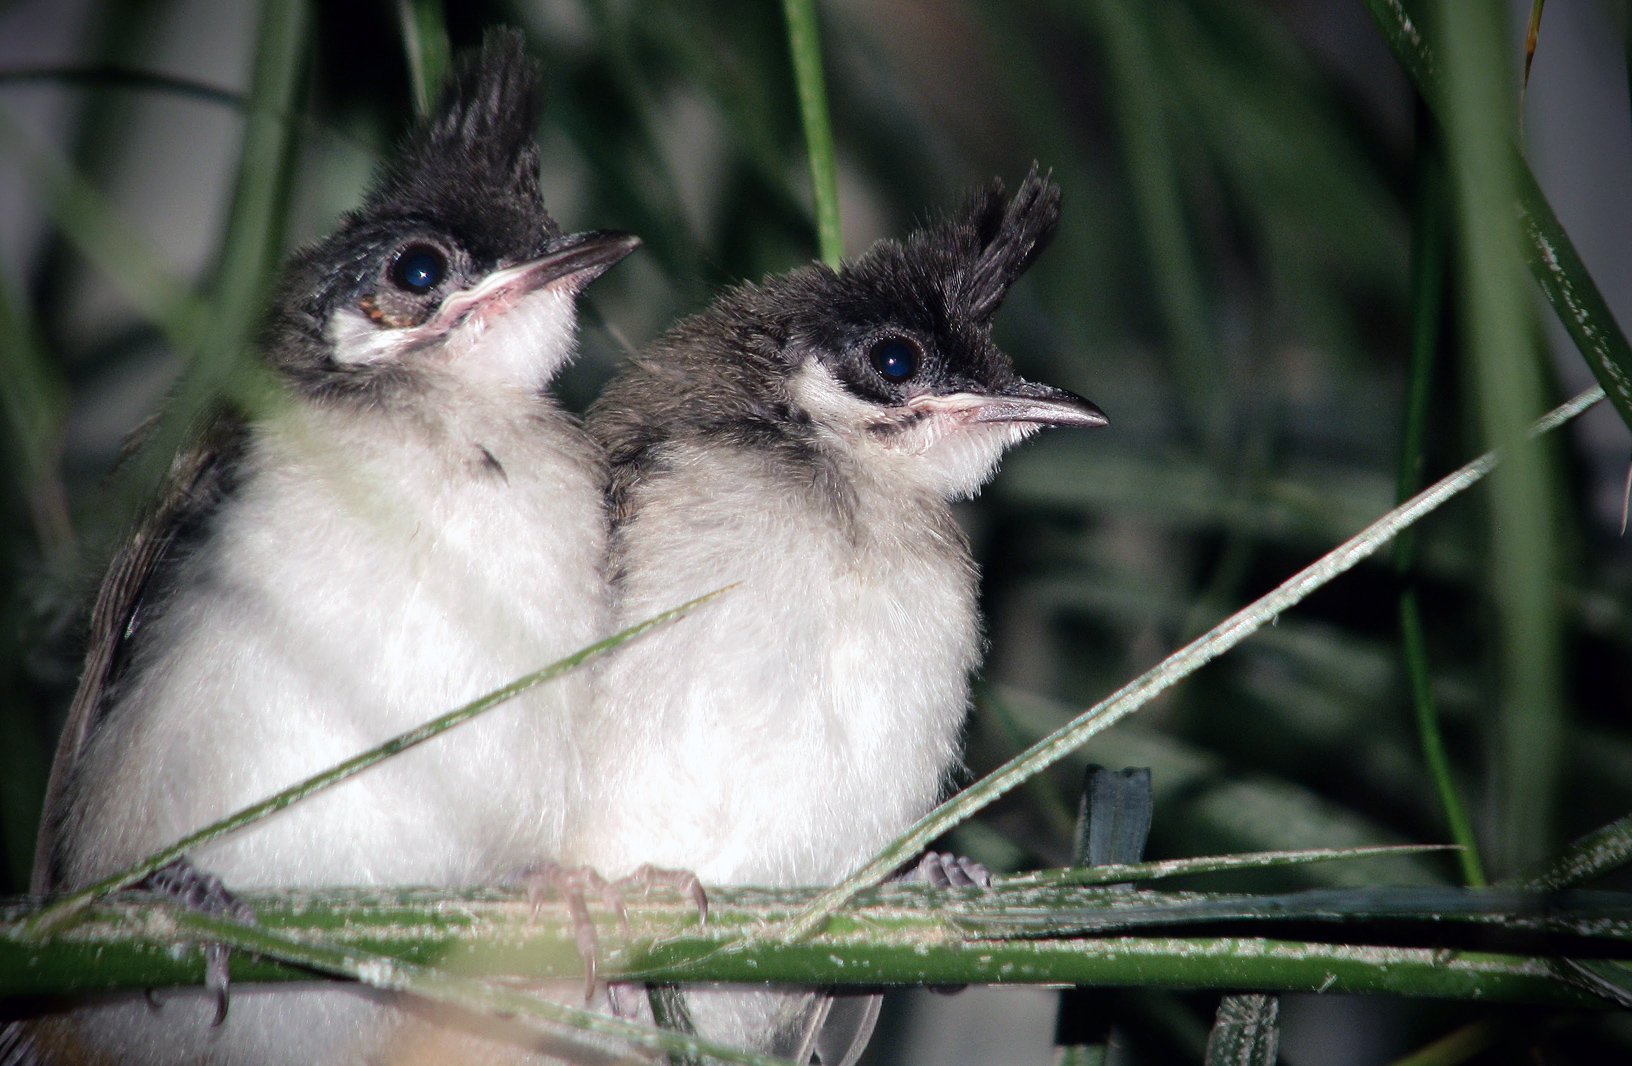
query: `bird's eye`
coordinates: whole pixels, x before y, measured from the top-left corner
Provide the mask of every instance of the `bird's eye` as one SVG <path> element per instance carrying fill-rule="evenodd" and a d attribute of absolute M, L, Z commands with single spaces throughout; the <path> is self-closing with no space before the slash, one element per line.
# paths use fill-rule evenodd
<path fill-rule="evenodd" d="M 903 338 L 891 338 L 881 339 L 873 345 L 870 355 L 873 365 L 884 378 L 893 383 L 903 383 L 915 375 L 919 367 L 920 351 L 916 344 Z"/>
<path fill-rule="evenodd" d="M 440 283 L 446 274 L 447 262 L 443 253 L 435 247 L 424 244 L 415 244 L 405 248 L 397 254 L 391 266 L 390 278 L 397 287 L 413 294 L 424 294 Z"/>

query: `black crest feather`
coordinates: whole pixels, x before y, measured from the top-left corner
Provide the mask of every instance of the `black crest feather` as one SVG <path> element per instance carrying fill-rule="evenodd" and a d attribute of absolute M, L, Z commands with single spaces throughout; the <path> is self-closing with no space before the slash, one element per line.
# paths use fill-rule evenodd
<path fill-rule="evenodd" d="M 990 322 L 1010 288 L 1050 243 L 1060 215 L 1060 189 L 1047 175 L 1041 175 L 1035 162 L 1012 200 L 1006 201 L 1003 183 L 997 178 L 973 197 L 951 221 L 952 226 L 971 234 L 976 249 L 974 261 L 964 272 L 957 292 L 972 318 L 981 323 Z"/>
<path fill-rule="evenodd" d="M 458 57 L 431 114 L 416 125 L 377 178 L 363 211 L 459 219 L 480 210 L 484 216 L 475 228 L 497 228 L 510 242 L 528 230 L 541 231 L 538 238 L 559 236 L 560 229 L 544 210 L 538 179 L 539 157 L 533 137 L 538 112 L 539 66 L 525 53 L 523 35 L 507 28 L 488 31 L 480 49 Z"/>

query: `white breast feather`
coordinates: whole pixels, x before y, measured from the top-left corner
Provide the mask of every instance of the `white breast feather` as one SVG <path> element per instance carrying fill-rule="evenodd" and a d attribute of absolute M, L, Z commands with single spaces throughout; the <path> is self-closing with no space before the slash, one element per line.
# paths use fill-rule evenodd
<path fill-rule="evenodd" d="M 72 879 L 86 880 L 588 643 L 604 631 L 599 555 L 603 541 L 598 488 L 582 447 L 528 419 L 464 419 L 442 440 L 387 421 L 306 411 L 258 433 L 248 461 L 249 479 L 219 518 L 214 537 L 189 564 L 184 587 L 149 639 L 163 649 L 109 714 L 80 771 L 79 815 L 70 827 Z M 553 851 L 559 839 L 562 797 L 570 771 L 563 716 L 588 693 L 582 674 L 553 683 L 194 856 L 234 886 L 333 883 L 463 882 L 499 876 Z M 504 466 L 504 477 L 481 468 L 483 447 Z"/>

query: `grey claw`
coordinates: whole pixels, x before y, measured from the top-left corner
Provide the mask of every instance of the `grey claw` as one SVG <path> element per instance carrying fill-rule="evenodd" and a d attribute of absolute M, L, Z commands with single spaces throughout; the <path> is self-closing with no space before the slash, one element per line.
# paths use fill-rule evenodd
<path fill-rule="evenodd" d="M 249 906 L 226 889 L 219 877 L 200 869 L 184 856 L 154 872 L 145 880 L 145 886 L 192 909 L 249 923 L 255 923 L 255 914 Z M 203 946 L 206 974 L 205 988 L 216 996 L 217 1008 L 211 1027 L 220 1027 L 228 1014 L 230 977 L 228 966 L 231 951 L 220 943 L 207 943 Z"/>
<path fill-rule="evenodd" d="M 902 879 L 923 881 L 937 888 L 968 888 L 972 887 L 989 888 L 991 883 L 991 874 L 983 864 L 963 856 L 927 851 L 914 869 Z"/>
<path fill-rule="evenodd" d="M 212 1028 L 221 1026 L 227 1016 L 229 1003 L 229 972 L 228 968 L 229 950 L 222 944 L 207 944 L 203 947 L 206 966 L 205 989 L 216 996 L 216 1012 L 211 1024 Z"/>
<path fill-rule="evenodd" d="M 708 900 L 700 881 L 692 871 L 656 867 L 650 864 L 644 864 L 629 875 L 619 880 L 617 884 L 620 888 L 637 889 L 648 893 L 655 885 L 663 885 L 690 899 L 699 912 L 699 924 L 706 924 L 708 915 Z"/>
<path fill-rule="evenodd" d="M 610 883 L 594 869 L 586 866 L 567 868 L 553 861 L 546 861 L 524 872 L 523 877 L 531 910 L 529 921 L 536 915 L 545 888 L 559 892 L 567 907 L 574 926 L 575 942 L 586 973 L 586 1002 L 593 999 L 598 977 L 598 932 L 587 907 L 586 892 L 591 892 L 617 916 L 627 938 L 630 928 L 623 892 L 634 889 L 648 891 L 655 885 L 663 884 L 690 897 L 699 909 L 701 921 L 706 922 L 707 900 L 699 881 L 692 873 L 644 865 L 628 876 Z"/>

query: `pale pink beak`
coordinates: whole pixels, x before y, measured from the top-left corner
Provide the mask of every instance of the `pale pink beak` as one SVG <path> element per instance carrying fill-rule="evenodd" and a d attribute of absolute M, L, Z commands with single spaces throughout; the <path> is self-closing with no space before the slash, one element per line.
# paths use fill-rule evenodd
<path fill-rule="evenodd" d="M 1068 426 L 1095 427 L 1108 425 L 1108 419 L 1095 404 L 1069 391 L 1017 379 L 1010 385 L 991 393 L 958 392 L 949 394 L 916 396 L 907 402 L 907 406 L 916 411 L 944 413 L 972 423 L 1026 423 L 1047 426 Z"/>
<path fill-rule="evenodd" d="M 503 313 L 530 293 L 552 286 L 568 288 L 575 294 L 638 247 L 641 242 L 636 235 L 613 231 L 592 231 L 567 237 L 568 243 L 538 259 L 492 272 L 471 288 L 449 294 L 434 314 L 418 328 L 428 334 L 444 334 L 477 310 L 485 317 Z"/>

